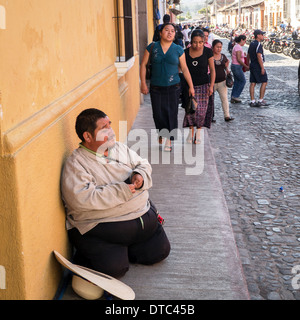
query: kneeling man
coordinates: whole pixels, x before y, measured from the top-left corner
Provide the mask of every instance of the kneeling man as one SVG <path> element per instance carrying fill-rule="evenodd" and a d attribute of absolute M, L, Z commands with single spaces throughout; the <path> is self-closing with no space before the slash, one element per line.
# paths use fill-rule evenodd
<path fill-rule="evenodd" d="M 74 263 L 105 273 L 117 278 L 122 276 L 129 270 L 129 262 L 150 265 L 165 259 L 170 253 L 170 244 L 162 226 L 158 221 L 155 208 L 150 204 L 148 190 L 152 185 L 152 168 L 146 159 L 142 159 L 139 155 L 120 142 L 116 142 L 109 118 L 103 111 L 93 109 L 87 109 L 80 113 L 76 120 L 76 132 L 81 141 L 78 147 L 67 160 L 63 168 L 61 185 L 63 201 L 66 207 L 67 219 L 67 228 L 70 241 L 76 249 Z"/>

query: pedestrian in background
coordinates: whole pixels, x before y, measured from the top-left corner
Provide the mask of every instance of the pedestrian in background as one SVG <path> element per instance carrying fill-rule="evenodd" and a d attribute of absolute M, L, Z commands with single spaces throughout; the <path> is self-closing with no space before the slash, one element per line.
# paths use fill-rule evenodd
<path fill-rule="evenodd" d="M 244 74 L 243 67 L 247 71 L 249 70 L 249 66 L 245 64 L 245 60 L 243 48 L 241 48 L 245 45 L 246 41 L 246 37 L 245 35 L 241 35 L 235 38 L 235 45 L 232 52 L 232 61 L 231 68 L 234 78 L 234 84 L 232 89 L 231 98 L 231 103 L 240 103 L 241 101 L 239 98 L 244 88 L 246 83 L 246 79 Z"/>
<path fill-rule="evenodd" d="M 229 65 L 229 61 L 225 55 L 221 53 L 223 46 L 223 42 L 217 39 L 213 41 L 212 46 L 214 58 L 216 77 L 214 88 L 214 91 L 218 92 L 221 100 L 224 117 L 225 121 L 231 121 L 235 119 L 230 116 L 229 110 L 228 93 L 226 83 L 226 75 L 231 71 L 228 69 Z"/>
<path fill-rule="evenodd" d="M 298 40 L 299 36 L 300 28 L 300 26 L 296 26 L 298 27 L 296 28 L 295 29 L 292 33 L 292 39 L 294 40 Z"/>
<path fill-rule="evenodd" d="M 204 35 L 204 46 L 211 49 L 212 47 L 212 42 L 210 42 L 210 38 L 209 38 L 211 34 L 209 29 L 207 28 L 201 28 L 203 29 L 197 27 L 196 29 L 200 29 L 203 31 Z M 216 122 L 214 119 L 214 92 L 209 98 L 209 103 L 208 108 L 210 111 L 211 109 L 213 113 L 212 116 L 212 122 Z M 210 81 L 211 83 L 210 76 L 210 68 L 208 68 L 209 83 Z"/>
<path fill-rule="evenodd" d="M 267 106 L 269 105 L 264 99 L 268 78 L 267 73 L 264 67 L 264 60 L 265 62 L 263 46 L 261 44 L 262 40 L 263 42 L 265 32 L 259 30 L 255 30 L 254 33 L 255 41 L 251 42 L 250 46 L 249 46 L 247 58 L 250 63 L 250 100 L 251 98 L 250 105 L 252 107 L 256 107 Z M 255 88 L 256 84 L 261 84 L 259 98 L 258 102 L 256 102 L 255 97 Z"/>
<path fill-rule="evenodd" d="M 182 48 L 186 47 L 184 45 L 184 36 L 179 25 L 176 25 L 176 33 L 174 43 L 181 46 Z"/>
<path fill-rule="evenodd" d="M 149 91 L 146 81 L 146 66 L 150 57 L 152 63 L 152 70 L 150 82 L 150 92 L 153 115 L 156 128 L 159 132 L 159 143 L 163 144 L 163 137 L 166 139 L 164 151 L 172 152 L 172 141 L 174 138 L 171 131 L 178 128 L 178 107 L 181 90 L 181 86 L 179 72 L 180 68 L 189 87 L 189 95 L 195 95 L 192 79 L 186 64 L 185 54 L 183 48 L 173 43 L 175 37 L 176 29 L 172 23 L 167 23 L 162 26 L 160 33 L 160 41 L 151 44 L 146 48 L 144 56 L 142 60 L 140 71 L 141 83 L 141 92 L 146 95 Z M 152 52 L 150 56 L 151 47 Z"/>
<path fill-rule="evenodd" d="M 232 53 L 232 51 L 235 44 L 236 33 L 237 32 L 233 29 L 230 36 L 230 40 L 228 44 L 228 51 L 231 55 Z"/>
<path fill-rule="evenodd" d="M 209 98 L 213 95 L 213 91 L 215 80 L 215 70 L 212 50 L 204 46 L 204 33 L 200 30 L 196 30 L 192 32 L 191 39 L 191 47 L 186 49 L 185 50 L 185 54 L 186 62 L 192 78 L 195 91 L 195 97 L 197 101 L 197 107 L 194 114 L 185 114 L 183 123 L 183 127 L 187 127 L 191 129 L 186 142 L 190 143 L 201 144 L 201 128 L 204 127 L 210 128 L 213 115 L 213 104 L 209 104 Z M 198 128 L 197 129 L 195 137 L 194 136 L 194 127 Z M 210 71 L 210 80 L 208 73 L 208 67 Z"/>
<path fill-rule="evenodd" d="M 212 42 L 209 41 L 209 37 L 210 33 L 209 29 L 205 28 L 202 29 L 202 30 L 204 34 L 204 46 L 209 47 L 207 48 L 212 48 Z"/>
<path fill-rule="evenodd" d="M 184 38 L 185 49 L 186 47 L 187 49 L 187 45 L 188 46 L 190 42 L 189 40 L 189 36 L 190 30 L 188 25 L 185 25 L 183 31 L 182 31 Z"/>

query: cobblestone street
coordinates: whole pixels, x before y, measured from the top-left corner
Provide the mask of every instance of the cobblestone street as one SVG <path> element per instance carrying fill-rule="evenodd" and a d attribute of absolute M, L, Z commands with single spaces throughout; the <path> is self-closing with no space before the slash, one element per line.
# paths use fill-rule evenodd
<path fill-rule="evenodd" d="M 300 171 L 300 99 L 297 92 L 297 69 L 299 62 L 289 57 L 277 54 L 273 54 L 265 50 L 266 58 L 265 65 L 269 78 L 265 99 L 271 106 L 263 108 L 249 108 L 249 72 L 246 73 L 247 83 L 241 97 L 243 104 L 230 104 L 231 115 L 236 119 L 229 123 L 224 121 L 219 96 L 215 93 L 215 117 L 217 121 L 209 131 L 211 143 L 224 191 L 225 196 L 251 299 L 286 300 L 300 300 Z M 223 52 L 230 57 L 226 49 L 228 40 L 222 38 L 223 44 Z M 245 52 L 249 47 L 245 46 Z"/>

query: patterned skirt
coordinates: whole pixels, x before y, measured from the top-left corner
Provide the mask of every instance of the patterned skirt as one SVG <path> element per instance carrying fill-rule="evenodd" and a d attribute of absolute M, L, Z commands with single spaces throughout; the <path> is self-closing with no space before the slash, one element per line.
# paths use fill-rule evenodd
<path fill-rule="evenodd" d="M 195 91 L 195 97 L 197 101 L 197 108 L 195 113 L 191 115 L 186 113 L 183 122 L 183 127 L 195 127 L 199 128 L 204 127 L 210 128 L 211 124 L 214 114 L 214 93 L 209 97 L 209 84 L 203 84 L 205 85 L 196 86 L 194 87 Z"/>

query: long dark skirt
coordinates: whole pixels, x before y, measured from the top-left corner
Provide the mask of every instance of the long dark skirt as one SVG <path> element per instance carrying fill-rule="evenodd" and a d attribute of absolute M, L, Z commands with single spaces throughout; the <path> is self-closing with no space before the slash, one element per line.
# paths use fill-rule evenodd
<path fill-rule="evenodd" d="M 176 139 L 176 132 L 171 135 L 170 134 L 174 129 L 178 129 L 178 111 L 179 99 L 181 91 L 181 87 L 180 84 L 166 87 L 150 86 L 150 94 L 152 106 L 153 116 L 154 121 L 156 129 L 159 131 L 159 135 L 166 138 L 172 140 Z"/>
<path fill-rule="evenodd" d="M 205 85 L 196 86 L 194 87 L 195 91 L 195 97 L 197 101 L 197 108 L 195 113 L 191 115 L 186 114 L 183 123 L 183 127 L 195 127 L 199 128 L 204 127 L 210 128 L 214 113 L 214 95 L 209 96 L 209 84 L 203 84 Z"/>

